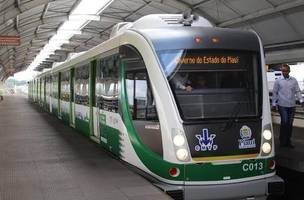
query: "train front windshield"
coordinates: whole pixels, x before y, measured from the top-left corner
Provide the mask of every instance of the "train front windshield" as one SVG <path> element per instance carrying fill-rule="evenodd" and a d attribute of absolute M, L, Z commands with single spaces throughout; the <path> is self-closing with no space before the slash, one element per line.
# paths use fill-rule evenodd
<path fill-rule="evenodd" d="M 246 117 L 256 117 L 261 115 L 261 104 L 260 100 L 261 88 L 261 79 L 257 52 L 246 51 L 206 50 L 192 49 L 194 50 L 163 50 L 158 52 L 159 59 L 172 90 L 182 118 L 183 120 L 188 121 L 211 119 L 239 118 Z"/>

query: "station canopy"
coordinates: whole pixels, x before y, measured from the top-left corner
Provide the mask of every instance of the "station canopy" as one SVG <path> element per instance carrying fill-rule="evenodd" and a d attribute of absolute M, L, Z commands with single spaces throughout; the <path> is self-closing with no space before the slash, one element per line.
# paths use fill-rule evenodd
<path fill-rule="evenodd" d="M 204 17 L 216 26 L 228 28 L 249 29 L 253 30 L 258 33 L 262 40 L 266 54 L 266 60 L 269 64 L 274 63 L 303 61 L 304 55 L 304 28 L 303 24 L 304 16 L 304 0 L 152 0 L 112 0 L 96 14 L 91 14 L 83 17 L 87 20 L 82 27 L 65 42 L 61 45 L 60 49 L 54 49 L 47 58 L 34 69 L 41 70 L 45 68 L 51 68 L 54 62 L 60 62 L 65 60 L 70 53 L 85 51 L 95 46 L 108 39 L 113 26 L 119 22 L 132 21 L 149 14 L 182 13 L 189 10 L 193 13 Z M 10 76 L 17 72 L 27 69 L 44 47 L 58 31 L 64 22 L 68 20 L 72 20 L 71 14 L 80 2 L 79 0 L 0 0 L 0 81 L 6 80 Z M 97 4 L 104 0 L 92 1 L 91 2 Z M 79 20 L 82 20 L 79 14 Z"/>

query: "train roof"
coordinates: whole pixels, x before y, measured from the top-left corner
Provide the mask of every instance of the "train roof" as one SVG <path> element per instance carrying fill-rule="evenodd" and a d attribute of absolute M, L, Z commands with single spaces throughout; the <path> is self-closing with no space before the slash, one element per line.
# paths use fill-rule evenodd
<path fill-rule="evenodd" d="M 252 50 L 257 51 L 260 49 L 258 39 L 255 33 L 248 31 L 234 29 L 220 28 L 214 27 L 209 21 L 204 18 L 191 15 L 186 16 L 181 14 L 153 14 L 151 15 L 147 15 L 132 23 L 127 23 L 125 22 L 117 24 L 113 29 L 111 35 L 113 37 L 117 35 L 122 34 L 127 30 L 131 30 L 136 31 L 152 41 L 153 45 L 156 50 L 160 50 L 192 48 L 230 48 L 244 50 Z M 213 37 L 218 37 L 221 41 L 216 46 L 211 42 Z M 203 41 L 200 43 L 195 44 L 194 39 L 199 36 Z"/>
<path fill-rule="evenodd" d="M 156 51 L 162 50 L 179 49 L 231 49 L 238 50 L 259 51 L 260 49 L 258 37 L 255 33 L 248 31 L 243 31 L 239 30 L 218 28 L 210 27 L 175 27 L 177 28 L 167 27 L 169 28 L 154 29 L 150 29 L 138 30 L 139 34 L 140 33 L 150 40 L 151 40 Z M 201 38 L 199 42 L 196 41 L 197 38 Z M 216 38 L 217 42 L 216 43 L 212 40 Z"/>
<path fill-rule="evenodd" d="M 242 50 L 250 50 L 257 51 L 260 49 L 258 39 L 255 33 L 249 31 L 245 31 L 233 29 L 217 28 L 212 25 L 209 21 L 202 17 L 198 17 L 191 15 L 185 17 L 183 14 L 151 14 L 143 17 L 134 22 L 122 22 L 114 26 L 110 36 L 110 39 L 84 53 L 53 68 L 51 71 L 54 72 L 61 70 L 65 68 L 82 62 L 99 54 L 98 52 L 111 50 L 111 43 L 119 43 L 118 37 L 127 31 L 134 31 L 142 35 L 152 43 L 156 51 L 160 50 L 179 49 L 211 48 L 216 49 L 230 48 Z M 220 42 L 215 46 L 211 39 L 215 37 L 219 38 Z M 199 37 L 203 40 L 199 43 L 195 43 L 195 38 Z M 38 77 L 49 73 L 50 70 L 39 75 Z"/>
<path fill-rule="evenodd" d="M 113 37 L 122 33 L 126 30 L 129 29 L 139 30 L 148 29 L 159 29 L 171 27 L 172 28 L 187 26 L 196 27 L 212 27 L 213 25 L 206 19 L 202 17 L 198 16 L 190 15 L 186 16 L 181 14 L 152 14 L 142 17 L 134 22 L 122 22 L 115 25 L 112 30 L 110 37 Z"/>

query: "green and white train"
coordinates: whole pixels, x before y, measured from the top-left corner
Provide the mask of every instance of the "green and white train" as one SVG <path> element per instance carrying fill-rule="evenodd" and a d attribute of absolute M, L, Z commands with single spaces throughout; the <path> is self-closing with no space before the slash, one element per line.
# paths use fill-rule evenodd
<path fill-rule="evenodd" d="M 175 199 L 266 199 L 269 194 L 281 194 L 284 187 L 283 180 L 275 175 L 274 144 L 266 77 L 263 48 L 260 39 L 254 32 L 228 29 L 215 28 L 206 20 L 200 17 L 176 15 L 148 15 L 132 23 L 122 23 L 114 26 L 110 39 L 90 50 L 36 77 L 29 85 L 29 98 L 60 119 L 96 142 L 122 160 L 132 165 Z"/>

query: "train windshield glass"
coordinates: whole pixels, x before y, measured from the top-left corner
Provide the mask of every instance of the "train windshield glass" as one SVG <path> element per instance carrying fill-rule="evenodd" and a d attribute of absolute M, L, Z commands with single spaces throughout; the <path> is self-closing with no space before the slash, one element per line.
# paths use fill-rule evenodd
<path fill-rule="evenodd" d="M 187 121 L 192 120 L 196 120 L 220 118 L 227 118 L 252 117 L 260 115 L 259 100 L 259 96 L 261 92 L 261 86 L 259 74 L 260 70 L 258 66 L 258 58 L 257 53 L 245 51 L 203 50 L 196 49 L 192 50 L 163 50 L 158 52 L 159 59 L 174 95 L 182 118 Z"/>

